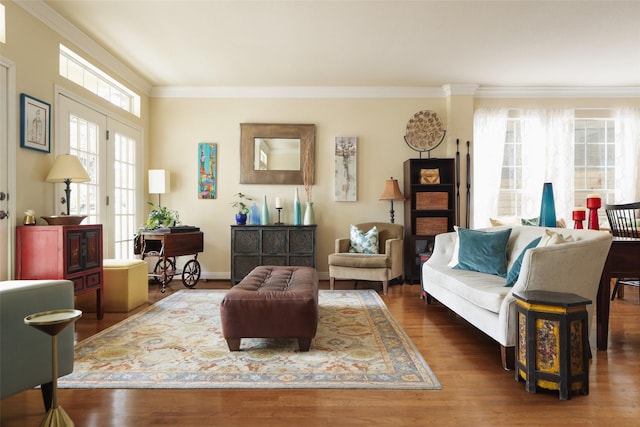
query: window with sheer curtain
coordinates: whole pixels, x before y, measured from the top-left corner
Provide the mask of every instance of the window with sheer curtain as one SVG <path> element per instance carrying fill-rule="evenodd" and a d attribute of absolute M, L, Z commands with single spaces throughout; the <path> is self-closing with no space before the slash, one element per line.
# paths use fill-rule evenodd
<path fill-rule="evenodd" d="M 640 134 L 640 109 L 631 109 L 602 111 L 565 109 L 531 109 L 511 110 L 504 108 L 477 109 L 474 118 L 475 160 L 473 166 L 474 176 L 473 227 L 489 226 L 489 218 L 514 216 L 528 219 L 538 217 L 543 182 L 553 182 L 557 217 L 570 220 L 573 207 L 585 205 L 586 195 L 594 193 L 600 194 L 604 203 L 624 203 L 638 200 L 638 173 Z M 607 223 L 603 209 L 600 220 Z"/>

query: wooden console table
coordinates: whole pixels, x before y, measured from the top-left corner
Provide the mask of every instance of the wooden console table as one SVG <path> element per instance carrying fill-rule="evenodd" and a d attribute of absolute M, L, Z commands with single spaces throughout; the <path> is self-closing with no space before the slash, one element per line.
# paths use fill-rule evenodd
<path fill-rule="evenodd" d="M 608 334 L 610 303 L 610 287 L 611 279 L 615 278 L 632 277 L 640 277 L 640 239 L 636 238 L 614 237 L 612 243 L 603 271 L 598 292 L 596 310 L 597 336 L 597 350 L 606 350 L 608 346 Z"/>
<path fill-rule="evenodd" d="M 300 266 L 316 267 L 316 225 L 299 226 L 295 225 L 231 225 L 231 284 L 235 285 L 254 268 L 261 265 Z"/>

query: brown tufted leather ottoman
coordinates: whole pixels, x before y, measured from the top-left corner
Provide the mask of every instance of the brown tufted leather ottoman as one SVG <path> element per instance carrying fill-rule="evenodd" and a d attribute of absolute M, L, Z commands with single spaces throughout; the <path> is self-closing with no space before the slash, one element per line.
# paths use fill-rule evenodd
<path fill-rule="evenodd" d="M 222 301 L 220 309 L 223 334 L 231 351 L 239 351 L 241 338 L 297 338 L 300 351 L 308 351 L 312 340 L 316 333 L 318 318 L 318 276 L 316 270 L 310 267 L 282 266 L 259 266 L 254 269 L 240 282 L 229 290 Z"/>

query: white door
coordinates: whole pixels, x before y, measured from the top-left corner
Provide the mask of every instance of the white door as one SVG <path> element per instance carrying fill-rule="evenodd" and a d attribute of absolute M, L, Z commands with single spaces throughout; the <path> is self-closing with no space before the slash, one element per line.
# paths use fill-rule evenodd
<path fill-rule="evenodd" d="M 91 177 L 91 181 L 86 183 L 71 184 L 71 213 L 87 215 L 86 223 L 103 225 L 103 246 L 104 258 L 117 258 L 124 259 L 133 257 L 132 241 L 138 221 L 137 215 L 141 208 L 141 196 L 136 195 L 142 181 L 137 163 L 140 158 L 141 131 L 108 116 L 105 114 L 72 99 L 61 92 L 58 97 L 58 134 L 57 141 L 61 142 L 57 148 L 57 154 L 68 153 L 77 155 Z M 59 188 L 60 194 L 56 195 L 56 200 L 60 200 L 63 188 Z"/>
<path fill-rule="evenodd" d="M 15 98 L 15 67 L 7 60 L 0 58 L 0 281 L 13 278 L 13 259 L 12 254 L 15 217 L 15 139 L 9 137 L 15 134 L 15 105 L 9 101 Z"/>

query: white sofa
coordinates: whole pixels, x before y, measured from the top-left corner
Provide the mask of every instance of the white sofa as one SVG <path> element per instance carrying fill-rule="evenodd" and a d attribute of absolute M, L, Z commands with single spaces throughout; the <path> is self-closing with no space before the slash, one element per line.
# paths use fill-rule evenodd
<path fill-rule="evenodd" d="M 574 241 L 545 247 L 536 247 L 526 251 L 521 264 L 520 274 L 513 287 L 505 287 L 506 278 L 489 274 L 452 268 L 455 244 L 458 238 L 456 232 L 445 233 L 436 236 L 433 255 L 422 267 L 422 284 L 428 304 L 435 299 L 501 344 L 503 368 L 510 369 L 514 364 L 514 348 L 516 340 L 517 321 L 513 291 L 542 290 L 573 293 L 592 300 L 592 304 L 587 306 L 589 313 L 589 328 L 591 326 L 601 274 L 607 257 L 612 238 L 609 233 L 601 231 L 525 226 L 487 228 L 483 231 L 496 231 L 512 228 L 507 247 L 507 260 L 509 269 L 526 246 L 549 230 L 565 236 L 573 236 Z"/>
<path fill-rule="evenodd" d="M 39 312 L 60 309 L 74 308 L 74 293 L 73 282 L 66 280 L 17 280 L 0 282 L 0 398 L 4 398 L 19 392 L 41 385 L 45 409 L 51 405 L 52 381 L 52 338 L 45 333 L 25 324 L 24 317 Z M 58 377 L 71 373 L 73 369 L 74 347 L 74 326 L 70 325 L 58 335 Z"/>

